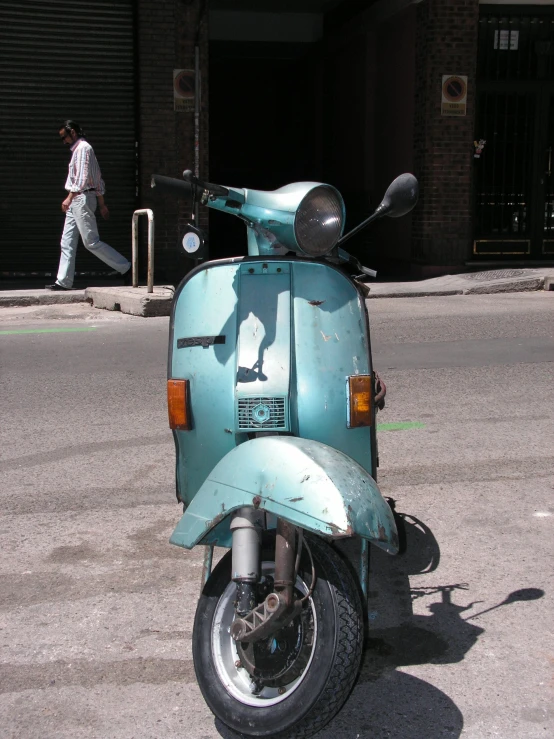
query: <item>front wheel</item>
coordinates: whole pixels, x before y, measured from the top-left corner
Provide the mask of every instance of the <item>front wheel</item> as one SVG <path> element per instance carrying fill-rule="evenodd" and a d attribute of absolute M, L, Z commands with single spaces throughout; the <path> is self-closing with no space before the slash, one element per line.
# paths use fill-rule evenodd
<path fill-rule="evenodd" d="M 244 737 L 272 737 L 276 739 L 290 739 L 309 736 L 321 729 L 339 710 L 350 693 L 360 665 L 363 641 L 363 615 L 358 591 L 348 568 L 339 554 L 323 540 L 310 537 L 307 541 L 314 560 L 316 583 L 300 614 L 274 635 L 250 645 L 235 642 L 229 633 L 235 616 L 236 585 L 231 579 L 231 552 L 226 554 L 210 576 L 198 604 L 193 631 L 193 657 L 198 684 L 211 710 L 225 724 Z M 297 598 L 308 594 L 313 579 L 310 558 L 304 552 L 295 585 Z M 263 581 L 271 583 L 274 570 L 274 551 L 264 551 L 262 566 Z"/>

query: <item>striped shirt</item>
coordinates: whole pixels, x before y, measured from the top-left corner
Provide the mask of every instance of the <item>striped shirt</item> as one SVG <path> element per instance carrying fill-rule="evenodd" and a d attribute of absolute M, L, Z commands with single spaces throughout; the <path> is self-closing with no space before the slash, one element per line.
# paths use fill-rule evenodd
<path fill-rule="evenodd" d="M 69 192 L 73 192 L 78 193 L 84 190 L 93 189 L 99 195 L 103 195 L 105 191 L 105 185 L 102 179 L 100 168 L 92 147 L 85 139 L 80 138 L 71 146 L 72 156 L 69 165 L 68 176 L 65 185 L 65 189 Z"/>

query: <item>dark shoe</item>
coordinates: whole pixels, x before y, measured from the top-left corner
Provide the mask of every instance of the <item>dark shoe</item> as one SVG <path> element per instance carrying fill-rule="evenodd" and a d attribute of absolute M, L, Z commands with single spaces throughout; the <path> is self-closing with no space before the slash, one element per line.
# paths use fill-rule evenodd
<path fill-rule="evenodd" d="M 56 282 L 56 283 L 48 285 L 44 285 L 46 290 L 55 291 L 68 291 L 73 289 L 71 288 L 67 288 L 61 285 Z"/>

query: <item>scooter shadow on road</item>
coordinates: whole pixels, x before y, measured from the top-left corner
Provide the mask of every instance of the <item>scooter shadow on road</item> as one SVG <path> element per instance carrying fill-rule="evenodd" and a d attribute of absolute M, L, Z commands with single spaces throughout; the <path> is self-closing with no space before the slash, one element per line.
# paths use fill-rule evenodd
<path fill-rule="evenodd" d="M 438 569 L 440 558 L 439 544 L 428 526 L 414 516 L 396 511 L 395 500 L 387 499 L 393 510 L 399 534 L 400 548 L 398 555 L 392 558 L 373 546 L 370 551 L 370 588 L 368 594 L 368 638 L 359 682 L 375 679 L 388 670 L 401 666 L 431 663 L 436 664 L 450 664 L 460 662 L 485 630 L 470 621 L 485 611 L 466 616 L 461 615 L 474 607 L 479 600 L 459 605 L 452 601 L 455 592 L 457 601 L 470 586 L 466 583 L 416 587 L 410 577 L 431 573 Z M 543 596 L 545 592 L 535 587 L 512 592 L 500 603 L 485 609 L 489 611 L 519 601 L 534 600 Z M 414 601 L 433 596 L 437 598 L 427 607 L 431 615 L 414 615 L 413 610 Z"/>
<path fill-rule="evenodd" d="M 424 664 L 449 664 L 461 662 L 485 630 L 462 617 L 479 601 L 458 605 L 453 601 L 453 593 L 467 591 L 468 585 L 463 583 L 413 588 L 409 577 L 435 572 L 440 564 L 440 550 L 437 540 L 428 526 L 416 517 L 396 511 L 394 499 L 387 499 L 395 515 L 400 541 L 400 552 L 395 558 L 372 546 L 370 552 L 370 584 L 367 613 L 369 628 L 359 677 L 351 695 L 343 708 L 330 724 L 316 735 L 317 739 L 374 739 L 385 736 L 389 739 L 435 739 L 460 736 L 464 725 L 463 715 L 451 698 L 437 688 L 423 680 L 399 671 L 397 667 Z M 530 588 L 509 594 L 505 600 L 486 611 L 517 601 L 538 599 L 545 593 L 540 589 Z M 438 598 L 427 607 L 431 615 L 414 615 L 413 602 L 434 595 Z M 237 739 L 240 735 L 234 733 L 216 719 L 215 728 L 223 739 Z"/>
<path fill-rule="evenodd" d="M 368 638 L 358 681 L 351 697 L 339 717 L 329 727 L 328 737 L 340 735 L 339 723 L 345 721 L 352 725 L 353 718 L 360 710 L 366 717 L 361 722 L 360 738 L 385 735 L 391 739 L 415 739 L 424 736 L 428 739 L 447 736 L 458 737 L 463 729 L 463 716 L 455 704 L 446 694 L 422 680 L 397 671 L 397 667 L 422 664 L 450 664 L 462 661 L 467 653 L 477 642 L 484 629 L 470 622 L 471 616 L 461 616 L 480 601 L 475 601 L 459 605 L 452 600 L 459 590 L 458 601 L 469 587 L 466 583 L 416 587 L 411 584 L 410 577 L 435 572 L 441 559 L 439 544 L 429 527 L 416 517 L 396 511 L 394 500 L 389 499 L 399 531 L 400 549 L 398 556 L 391 557 L 372 546 L 370 564 L 370 589 L 368 595 Z M 513 602 L 540 598 L 545 592 L 534 588 L 515 591 L 488 611 Z M 438 596 L 427 607 L 431 615 L 414 615 L 413 605 L 419 598 Z M 326 739 L 326 732 L 321 732 L 321 739 Z M 397 719 L 391 723 L 392 713 Z"/>
<path fill-rule="evenodd" d="M 388 670 L 401 666 L 430 663 L 446 664 L 459 662 L 476 642 L 483 629 L 463 619 L 460 614 L 472 608 L 475 604 L 458 605 L 453 602 L 453 593 L 469 589 L 467 584 L 459 583 L 426 587 L 415 587 L 410 580 L 411 577 L 432 573 L 438 569 L 440 561 L 440 548 L 434 534 L 424 522 L 408 514 L 396 512 L 395 501 L 389 499 L 399 531 L 400 551 L 396 557 L 391 557 L 372 546 L 370 557 L 370 585 L 368 595 L 368 637 L 360 681 L 374 679 Z M 432 615 L 414 615 L 413 604 L 419 598 L 438 596 L 428 607 Z"/>
<path fill-rule="evenodd" d="M 395 512 L 394 501 L 388 500 L 394 512 L 400 539 L 400 554 L 394 558 L 373 546 L 370 551 L 370 587 L 367 613 L 369 629 L 360 675 L 347 703 L 329 725 L 316 734 L 317 739 L 367 739 L 386 736 L 390 739 L 434 739 L 460 736 L 463 726 L 463 716 L 452 700 L 441 691 L 423 680 L 396 670 L 398 666 L 434 661 L 448 653 L 449 647 L 447 636 L 431 625 L 424 626 L 413 614 L 409 575 L 419 572 L 431 572 L 438 567 L 440 556 L 438 544 L 430 529 L 415 518 Z M 240 737 L 217 720 L 214 726 L 223 739 L 236 739 Z M 469 625 L 468 636 L 461 641 L 468 650 L 482 629 Z M 443 615 L 439 612 L 433 616 L 440 621 Z"/>

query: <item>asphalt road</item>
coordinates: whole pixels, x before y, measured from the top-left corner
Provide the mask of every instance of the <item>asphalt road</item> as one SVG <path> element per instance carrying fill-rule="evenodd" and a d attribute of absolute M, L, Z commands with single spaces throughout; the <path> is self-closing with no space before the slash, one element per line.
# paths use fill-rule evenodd
<path fill-rule="evenodd" d="M 407 551 L 397 559 L 374 553 L 369 611 L 372 630 L 359 681 L 344 709 L 317 739 L 436 739 L 443 737 L 534 739 L 554 736 L 554 422 L 554 292 L 502 295 L 370 300 L 375 364 L 388 385 L 387 405 L 380 419 L 380 486 L 394 501 L 404 523 Z M 215 739 L 227 733 L 215 723 L 196 686 L 190 648 L 192 622 L 199 585 L 201 552 L 179 550 L 166 542 L 180 512 L 174 498 L 172 439 L 167 427 L 165 392 L 167 319 L 139 319 L 78 306 L 0 310 L 1 393 L 0 596 L 0 737 L 28 738 Z"/>

